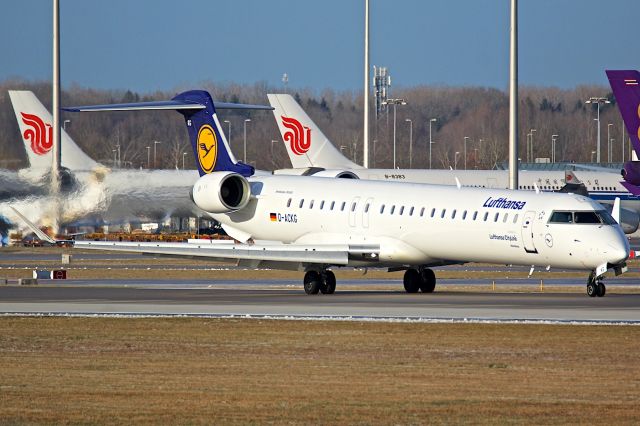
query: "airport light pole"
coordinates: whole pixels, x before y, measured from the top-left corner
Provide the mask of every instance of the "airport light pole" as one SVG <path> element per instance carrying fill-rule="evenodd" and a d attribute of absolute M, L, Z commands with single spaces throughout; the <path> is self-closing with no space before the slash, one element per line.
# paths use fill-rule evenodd
<path fill-rule="evenodd" d="M 147 154 L 147 168 L 150 169 L 150 146 L 146 146 Z"/>
<path fill-rule="evenodd" d="M 275 170 L 275 164 L 274 153 L 273 149 L 274 145 L 275 144 L 279 142 L 278 140 L 271 140 L 271 154 L 272 166 Z"/>
<path fill-rule="evenodd" d="M 461 152 L 456 151 L 454 155 L 454 170 L 457 170 L 457 160 L 460 153 Z"/>
<path fill-rule="evenodd" d="M 185 157 L 187 154 L 187 152 L 183 152 L 182 157 L 182 169 L 185 170 Z"/>
<path fill-rule="evenodd" d="M 247 159 L 246 153 L 247 139 L 247 123 L 251 121 L 251 119 L 245 119 L 244 122 L 244 135 L 243 154 L 243 161 L 246 165 Z"/>
<path fill-rule="evenodd" d="M 394 112 L 393 117 L 393 169 L 396 169 L 396 111 L 397 105 L 406 105 L 406 101 L 403 99 L 388 99 L 381 104 L 385 105 L 393 105 L 393 110 Z"/>
<path fill-rule="evenodd" d="M 162 142 L 158 141 L 154 141 L 154 170 L 157 166 L 156 159 L 157 158 L 156 154 L 157 154 L 156 146 Z"/>
<path fill-rule="evenodd" d="M 611 162 L 613 162 L 613 148 L 614 146 L 615 140 L 613 137 L 611 140 L 610 138 L 610 142 L 611 148 L 610 147 L 611 154 Z"/>
<path fill-rule="evenodd" d="M 596 117 L 597 125 L 597 138 L 596 157 L 597 163 L 601 163 L 601 158 L 600 153 L 601 149 L 600 134 L 600 104 L 610 104 L 610 102 L 607 98 L 603 97 L 590 97 L 584 104 L 597 104 L 597 119 Z"/>
<path fill-rule="evenodd" d="M 116 163 L 117 150 L 116 149 L 112 149 L 113 155 L 114 156 L 113 161 L 113 166 L 115 169 Z"/>
<path fill-rule="evenodd" d="M 481 137 L 479 140 L 479 154 L 482 155 L 482 144 L 483 140 Z"/>
<path fill-rule="evenodd" d="M 610 163 L 611 161 L 611 138 L 610 134 L 612 123 L 608 123 L 607 128 L 607 143 L 608 141 L 607 150 L 607 162 Z"/>
<path fill-rule="evenodd" d="M 429 169 L 432 169 L 432 144 L 434 143 L 432 139 L 432 123 L 437 121 L 437 119 L 435 118 L 431 118 L 429 122 Z"/>
<path fill-rule="evenodd" d="M 409 167 L 411 170 L 412 166 L 413 148 L 412 125 L 412 120 L 408 118 L 404 120 L 409 123 L 410 127 L 410 135 L 409 140 L 410 138 L 409 145 Z"/>
<path fill-rule="evenodd" d="M 531 161 L 535 163 L 534 150 L 533 133 L 536 132 L 536 129 L 532 128 L 531 130 L 530 128 L 530 141 L 531 157 Z"/>
<path fill-rule="evenodd" d="M 470 138 L 466 136 L 464 138 L 464 154 L 463 152 L 464 158 L 464 168 L 466 171 L 467 167 L 467 142 Z"/>
<path fill-rule="evenodd" d="M 591 154 L 591 163 L 595 162 L 594 161 L 594 156 L 596 153 L 596 151 L 592 151 Z"/>
<path fill-rule="evenodd" d="M 556 161 L 556 139 L 557 139 L 559 135 L 555 134 L 553 134 L 552 137 L 552 156 L 551 154 L 552 159 L 552 163 L 555 163 Z"/>
<path fill-rule="evenodd" d="M 228 120 L 223 120 L 225 121 L 223 122 L 228 124 L 228 129 L 227 140 L 229 144 L 229 148 L 231 148 L 231 122 Z"/>
<path fill-rule="evenodd" d="M 117 160 L 118 168 L 122 167 L 121 166 L 121 157 L 120 144 L 118 144 L 116 145 L 117 155 Z"/>

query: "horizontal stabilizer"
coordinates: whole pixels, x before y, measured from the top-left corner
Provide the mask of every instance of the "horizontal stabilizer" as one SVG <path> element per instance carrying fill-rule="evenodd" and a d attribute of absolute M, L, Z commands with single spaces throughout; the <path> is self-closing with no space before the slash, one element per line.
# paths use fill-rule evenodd
<path fill-rule="evenodd" d="M 159 101 L 115 104 L 94 105 L 86 106 L 64 107 L 63 110 L 71 112 L 113 111 L 129 111 L 152 110 L 201 110 L 206 108 L 204 104 L 186 101 L 168 100 L 166 101 Z M 214 104 L 216 109 L 232 109 L 255 110 L 273 110 L 273 107 L 262 105 L 240 104 L 235 103 L 215 102 Z"/>
<path fill-rule="evenodd" d="M 56 241 L 36 226 L 34 223 L 29 220 L 16 209 L 11 206 L 10 207 L 25 223 L 34 233 L 40 240 L 48 242 L 52 244 L 56 244 Z"/>

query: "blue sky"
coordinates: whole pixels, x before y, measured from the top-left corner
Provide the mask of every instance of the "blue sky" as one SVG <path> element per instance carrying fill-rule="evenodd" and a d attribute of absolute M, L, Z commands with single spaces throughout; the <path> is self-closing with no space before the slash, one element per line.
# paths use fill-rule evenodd
<path fill-rule="evenodd" d="M 62 86 L 74 83 L 87 87 L 125 89 L 146 92 L 187 86 L 194 87 L 202 81 L 250 83 L 265 81 L 273 85 L 279 84 L 283 73 L 288 73 L 290 87 L 343 90 L 362 90 L 363 0 L 236 0 L 232 1 L 196 0 L 111 0 L 107 1 L 61 0 L 62 56 Z M 406 86 L 425 84 L 490 86 L 506 90 L 508 81 L 509 0 L 371 0 L 371 64 L 388 66 L 395 85 Z M 604 68 L 640 68 L 637 20 L 640 15 L 640 2 L 636 0 L 520 0 L 520 84 L 571 88 L 581 84 L 607 84 Z M 51 74 L 51 0 L 10 0 L 3 3 L 0 19 L 0 80 L 16 76 L 32 80 L 50 79 Z"/>

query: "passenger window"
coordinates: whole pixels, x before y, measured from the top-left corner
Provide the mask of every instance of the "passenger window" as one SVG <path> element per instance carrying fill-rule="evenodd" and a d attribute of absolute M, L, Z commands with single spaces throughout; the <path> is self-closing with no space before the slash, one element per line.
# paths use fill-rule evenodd
<path fill-rule="evenodd" d="M 441 218 L 444 218 L 446 213 L 446 209 L 443 209 L 441 213 Z"/>
<path fill-rule="evenodd" d="M 451 216 L 451 219 L 455 219 L 456 214 L 457 210 L 455 209 L 454 209 Z"/>
<path fill-rule="evenodd" d="M 395 210 L 395 205 L 392 205 L 391 209 L 390 210 L 390 215 L 393 215 Z"/>
<path fill-rule="evenodd" d="M 399 213 L 399 215 L 403 215 L 404 210 L 404 206 L 401 206 Z"/>
<path fill-rule="evenodd" d="M 504 214 L 503 223 L 506 223 L 508 219 L 508 213 L 506 213 Z"/>
<path fill-rule="evenodd" d="M 488 212 L 485 212 L 484 217 L 484 221 L 486 222 L 488 218 Z"/>
<path fill-rule="evenodd" d="M 312 209 L 314 204 L 314 200 L 311 200 L 309 207 L 309 209 Z"/>
<path fill-rule="evenodd" d="M 573 223 L 572 212 L 566 212 L 556 211 L 558 212 L 553 212 L 550 218 L 549 223 Z"/>
<path fill-rule="evenodd" d="M 353 202 L 352 204 L 351 211 L 354 212 L 356 208 L 356 202 Z"/>
<path fill-rule="evenodd" d="M 380 209 L 380 214 L 383 214 L 385 209 L 385 205 L 383 204 Z"/>
<path fill-rule="evenodd" d="M 299 204 L 299 208 L 302 208 L 304 204 L 304 199 L 301 199 L 300 203 Z"/>
<path fill-rule="evenodd" d="M 414 211 L 414 207 L 412 206 L 410 210 L 409 215 L 412 216 Z"/>
<path fill-rule="evenodd" d="M 515 214 L 514 218 L 513 219 L 513 223 L 516 224 L 518 219 L 518 214 Z"/>
<path fill-rule="evenodd" d="M 465 220 L 467 215 L 467 211 L 465 210 L 463 213 L 462 220 Z"/>
<path fill-rule="evenodd" d="M 365 207 L 365 208 L 364 212 L 367 213 L 368 213 L 368 212 L 370 205 L 368 202 Z"/>
<path fill-rule="evenodd" d="M 478 212 L 476 210 L 473 215 L 473 218 L 472 218 L 474 222 L 477 218 L 477 216 Z"/>
<path fill-rule="evenodd" d="M 425 209 L 426 208 L 422 207 L 420 213 L 420 217 L 423 217 L 424 215 Z"/>
<path fill-rule="evenodd" d="M 322 210 L 324 206 L 325 202 L 326 201 L 322 200 L 320 206 L 320 210 Z"/>
<path fill-rule="evenodd" d="M 287 202 L 287 207 L 290 207 L 292 200 L 290 197 Z"/>
<path fill-rule="evenodd" d="M 495 213 L 494 220 L 494 222 L 497 222 L 499 217 L 499 213 Z"/>
<path fill-rule="evenodd" d="M 346 202 L 342 202 L 341 207 L 341 211 L 344 211 L 346 204 Z"/>
<path fill-rule="evenodd" d="M 432 219 L 434 217 L 436 209 L 434 208 L 432 208 L 431 215 L 430 215 Z"/>

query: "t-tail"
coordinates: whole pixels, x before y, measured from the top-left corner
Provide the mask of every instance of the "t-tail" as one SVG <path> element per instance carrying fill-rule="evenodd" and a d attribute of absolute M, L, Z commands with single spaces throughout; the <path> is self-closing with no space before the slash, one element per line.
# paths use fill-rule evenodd
<path fill-rule="evenodd" d="M 620 112 L 626 127 L 636 156 L 640 158 L 640 73 L 636 70 L 607 70 L 606 73 L 608 78 Z M 640 161 L 632 161 L 625 162 L 622 172 L 623 180 L 622 184 L 630 192 L 636 196 L 640 195 Z"/>
<path fill-rule="evenodd" d="M 31 91 L 17 91 L 9 90 L 9 95 L 16 117 L 31 169 L 38 173 L 48 171 L 52 164 L 52 153 L 53 137 L 52 118 L 51 114 Z M 61 150 L 62 166 L 73 171 L 86 170 L 94 170 L 99 164 L 89 157 L 71 138 L 64 129 L 61 129 Z"/>
<path fill-rule="evenodd" d="M 168 101 L 143 102 L 126 104 L 115 104 L 62 108 L 68 111 L 126 111 L 149 110 L 175 110 L 184 116 L 200 176 L 216 171 L 231 171 L 246 177 L 253 175 L 255 171 L 254 167 L 237 161 L 230 149 L 228 142 L 221 128 L 216 109 L 233 109 L 272 110 L 269 106 L 239 104 L 214 102 L 209 92 L 198 90 L 193 90 L 181 93 Z"/>
<path fill-rule="evenodd" d="M 361 169 L 362 167 L 345 158 L 339 150 L 331 142 L 311 119 L 293 97 L 287 94 L 268 94 L 269 103 L 274 109 L 274 115 L 293 168 L 300 168 L 321 167 L 327 169 Z"/>

